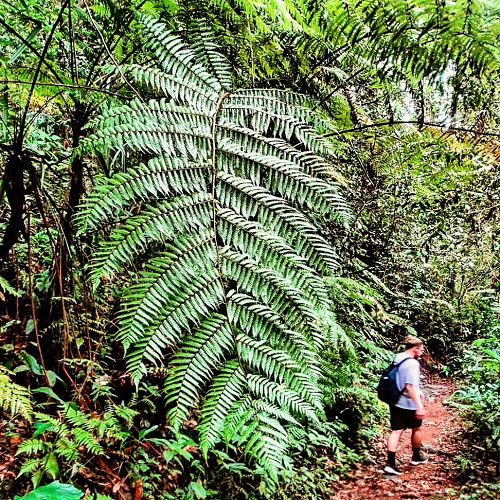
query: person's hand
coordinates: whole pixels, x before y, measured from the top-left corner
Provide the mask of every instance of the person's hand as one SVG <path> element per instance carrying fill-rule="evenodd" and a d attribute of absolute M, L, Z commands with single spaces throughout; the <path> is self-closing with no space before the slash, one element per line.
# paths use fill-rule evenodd
<path fill-rule="evenodd" d="M 418 408 L 416 411 L 416 418 L 420 420 L 424 418 L 426 414 L 426 412 L 425 408 L 421 407 L 423 408 Z"/>

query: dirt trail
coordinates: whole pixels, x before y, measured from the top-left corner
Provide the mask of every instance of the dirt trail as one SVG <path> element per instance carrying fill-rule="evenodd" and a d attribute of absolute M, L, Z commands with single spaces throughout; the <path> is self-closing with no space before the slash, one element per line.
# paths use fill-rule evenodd
<path fill-rule="evenodd" d="M 427 415 L 422 426 L 424 450 L 429 456 L 429 463 L 418 466 L 410 466 L 411 453 L 410 430 L 405 431 L 399 445 L 397 457 L 404 472 L 401 476 L 391 476 L 383 473 L 386 457 L 386 434 L 374 445 L 372 464 L 362 465 L 350 475 L 350 478 L 335 485 L 336 494 L 329 498 L 334 500 L 357 499 L 378 500 L 387 499 L 432 498 L 432 500 L 451 498 L 450 491 L 461 485 L 456 478 L 454 458 L 459 453 L 462 429 L 456 410 L 442 403 L 457 389 L 450 381 L 432 377 L 423 387 L 427 397 Z"/>

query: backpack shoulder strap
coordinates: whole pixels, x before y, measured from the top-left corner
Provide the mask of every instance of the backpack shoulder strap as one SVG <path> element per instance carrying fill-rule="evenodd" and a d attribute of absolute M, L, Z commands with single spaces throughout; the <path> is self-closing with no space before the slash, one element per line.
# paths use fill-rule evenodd
<path fill-rule="evenodd" d="M 415 359 L 411 357 L 408 357 L 404 359 L 398 363 L 394 363 L 393 361 L 394 367 L 394 368 L 398 369 L 405 361 L 412 359 Z"/>
<path fill-rule="evenodd" d="M 406 361 L 415 358 L 409 357 L 407 357 L 395 365 L 394 367 L 396 371 L 397 373 L 397 371 L 402 364 Z M 404 387 L 400 390 L 399 391 L 399 396 L 400 396 L 405 392 L 406 388 Z"/>

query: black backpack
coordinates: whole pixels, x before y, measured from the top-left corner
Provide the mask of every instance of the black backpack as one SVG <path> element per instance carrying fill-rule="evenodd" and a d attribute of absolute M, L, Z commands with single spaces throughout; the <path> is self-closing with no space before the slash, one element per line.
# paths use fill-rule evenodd
<path fill-rule="evenodd" d="M 394 362 L 385 369 L 380 379 L 377 389 L 378 398 L 384 402 L 391 406 L 396 404 L 399 398 L 406 388 L 399 390 L 396 380 L 397 371 L 400 365 L 409 359 L 414 359 L 410 357 L 396 363 Z"/>

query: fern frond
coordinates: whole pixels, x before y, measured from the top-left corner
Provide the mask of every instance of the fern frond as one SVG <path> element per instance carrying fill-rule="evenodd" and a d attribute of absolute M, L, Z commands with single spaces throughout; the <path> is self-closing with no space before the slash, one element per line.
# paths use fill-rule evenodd
<path fill-rule="evenodd" d="M 199 228 L 209 224 L 211 213 L 211 201 L 209 195 L 201 193 L 192 197 L 180 197 L 169 202 L 161 202 L 156 206 L 146 206 L 144 211 L 139 215 L 130 218 L 111 233 L 109 240 L 104 241 L 101 246 L 94 254 L 91 265 L 91 278 L 96 288 L 103 276 L 111 277 L 121 268 L 123 264 L 132 262 L 137 255 L 153 242 L 166 242 L 175 237 L 176 233 L 182 233 L 189 228 Z"/>
<path fill-rule="evenodd" d="M 218 442 L 224 427 L 224 423 L 232 406 L 240 399 L 246 388 L 245 377 L 241 367 L 237 360 L 230 360 L 223 365 L 218 373 L 214 378 L 210 388 L 207 394 L 205 402 L 201 410 L 200 423 L 198 430 L 200 434 L 200 447 L 204 454 Z"/>
<path fill-rule="evenodd" d="M 314 150 L 323 154 L 333 153 L 333 150 L 327 140 L 318 135 L 313 127 L 308 123 L 291 116 L 277 114 L 274 110 L 272 111 L 252 106 L 232 104 L 231 107 L 225 106 L 221 112 L 222 122 L 227 121 L 243 127 L 247 127 L 256 132 L 265 136 L 271 135 L 275 137 L 281 138 L 291 143 L 296 147 L 305 147 L 310 150 Z"/>
<path fill-rule="evenodd" d="M 300 372 L 300 366 L 284 351 L 273 349 L 265 345 L 265 341 L 260 341 L 254 340 L 243 334 L 239 334 L 236 340 L 238 352 L 242 360 L 246 362 L 249 367 L 256 371 L 260 372 L 265 377 L 278 383 L 283 384 L 286 380 L 286 386 L 291 388 L 306 401 L 317 408 L 321 408 L 321 392 L 317 385 L 308 381 L 306 375 Z"/>
<path fill-rule="evenodd" d="M 74 441 L 78 446 L 82 446 L 86 448 L 88 452 L 94 455 L 100 455 L 105 453 L 102 447 L 92 434 L 85 430 L 80 428 L 76 428 L 72 430 L 72 434 Z"/>
<path fill-rule="evenodd" d="M 228 245 L 232 245 L 241 251 L 248 253 L 261 267 L 272 268 L 293 283 L 297 288 L 306 290 L 310 298 L 318 307 L 325 306 L 328 302 L 327 292 L 322 282 L 306 264 L 306 259 L 302 257 L 291 247 L 287 245 L 284 239 L 269 232 L 258 224 L 248 220 L 227 208 L 218 210 L 218 230 Z"/>
<path fill-rule="evenodd" d="M 323 339 L 316 324 L 317 319 L 314 315 L 314 307 L 304 296 L 302 292 L 290 285 L 288 281 L 280 277 L 271 269 L 260 268 L 256 262 L 244 255 L 225 249 L 221 252 L 222 258 L 222 271 L 224 275 L 238 282 L 239 287 L 271 307 L 284 317 L 291 327 L 308 333 L 311 340 L 320 348 L 323 343 Z"/>
<path fill-rule="evenodd" d="M 168 244 L 162 254 L 150 260 L 143 271 L 139 272 L 139 281 L 124 292 L 124 302 L 119 315 L 120 325 L 117 338 L 128 344 L 141 338 L 163 310 L 176 290 L 188 287 L 193 278 L 200 273 L 208 272 L 215 265 L 215 250 L 213 246 L 213 235 L 209 233 L 202 233 L 198 236 L 191 237 L 180 235 L 173 242 Z"/>
<path fill-rule="evenodd" d="M 208 8 L 204 3 L 195 1 L 185 1 L 182 5 L 182 17 L 186 27 L 186 32 L 190 46 L 194 52 L 197 58 L 218 81 L 222 90 L 229 90 L 232 86 L 232 68 L 227 58 L 222 55 L 217 44 L 215 43 L 213 33 L 208 24 Z"/>
<path fill-rule="evenodd" d="M 305 96 L 288 91 L 280 91 L 272 89 L 239 89 L 232 93 L 226 102 L 225 107 L 229 115 L 234 110 L 244 107 L 252 110 L 256 109 L 282 117 L 290 117 L 303 123 L 311 123 L 317 129 L 321 124 L 326 128 L 331 129 L 331 125 L 318 118 L 318 115 L 311 111 L 309 104 Z M 243 121 L 242 125 L 246 126 L 249 124 Z M 261 131 L 266 132 L 270 129 L 266 128 Z M 246 119 L 253 113 L 249 112 Z"/>
<path fill-rule="evenodd" d="M 175 346 L 185 331 L 190 329 L 190 322 L 197 324 L 221 303 L 223 296 L 223 291 L 217 274 L 212 269 L 209 273 L 194 277 L 187 287 L 183 289 L 178 289 L 170 295 L 168 306 L 161 312 L 147 331 L 140 338 L 129 337 L 121 339 L 125 347 L 131 346 L 128 356 L 128 362 L 127 367 L 136 382 L 146 373 L 145 361 L 155 364 L 161 363 L 164 349 L 168 346 Z"/>
<path fill-rule="evenodd" d="M 289 440 L 288 434 L 280 424 L 278 420 L 270 417 L 260 411 L 257 415 L 258 425 L 253 433 L 248 436 L 248 441 L 245 447 L 245 451 L 249 456 L 254 458 L 257 462 L 262 465 L 269 474 L 271 481 L 277 482 L 279 473 L 285 468 Z"/>
<path fill-rule="evenodd" d="M 173 74 L 184 81 L 190 82 L 203 88 L 208 88 L 218 93 L 222 90 L 221 85 L 217 79 L 209 73 L 209 70 L 204 65 L 197 61 L 195 51 L 188 47 L 181 41 L 179 37 L 166 30 L 164 24 L 151 18 L 144 16 L 142 20 L 147 35 L 145 42 L 152 48 L 156 55 L 158 62 L 166 73 Z"/>
<path fill-rule="evenodd" d="M 32 439 L 27 439 L 22 442 L 19 446 L 16 452 L 16 455 L 25 454 L 29 456 L 38 455 L 36 454 L 45 452 L 48 448 L 48 444 L 40 439 L 34 438 L 30 438 Z"/>
<path fill-rule="evenodd" d="M 298 394 L 294 391 L 285 387 L 284 384 L 279 384 L 259 375 L 251 374 L 247 376 L 247 383 L 253 394 L 260 398 L 264 398 L 274 404 L 278 403 L 280 407 L 285 408 L 298 415 L 303 416 L 315 422 L 319 422 L 317 414 L 317 409 L 313 407 L 310 403 L 306 401 Z"/>
<path fill-rule="evenodd" d="M 190 164 L 180 159 L 165 157 L 153 158 L 147 165 L 142 165 L 137 168 L 129 169 L 125 172 L 116 174 L 111 178 L 101 178 L 81 208 L 75 221 L 79 228 L 79 233 L 96 229 L 104 224 L 130 204 L 139 200 L 147 201 L 166 197 L 170 195 L 193 194 L 207 190 L 205 173 L 209 167 Z"/>
<path fill-rule="evenodd" d="M 147 43 L 156 53 L 160 69 L 132 66 L 121 68 L 139 84 L 149 87 L 157 97 L 145 103 L 139 99 L 105 111 L 92 125 L 98 130 L 86 140 L 97 150 L 127 150 L 154 157 L 146 163 L 101 181 L 82 207 L 79 223 L 82 233 L 110 223 L 117 224 L 91 259 L 92 281 L 121 272 L 143 252 L 153 253 L 130 287 L 123 292 L 117 338 L 126 349 L 127 368 L 136 383 L 153 366 L 167 366 L 165 387 L 169 421 L 177 428 L 197 405 L 201 405 L 199 430 L 203 454 L 224 438 L 233 441 L 274 480 L 289 463 L 287 456 L 288 427 L 323 418 L 319 383 L 321 373 L 320 352 L 324 342 L 324 329 L 332 318 L 330 301 L 320 273 L 332 274 L 338 266 L 335 252 L 318 233 L 313 220 L 318 216 L 347 223 L 351 216 L 331 160 L 336 152 L 316 131 L 330 127 L 312 112 L 306 99 L 296 94 L 274 90 L 231 90 L 232 80 L 228 67 L 204 21 L 187 21 L 196 27 L 185 36 L 195 42 L 192 48 L 154 19 L 144 18 Z M 100 435 L 105 426 L 93 421 L 79 427 L 92 436 Z"/>
<path fill-rule="evenodd" d="M 175 111 L 165 110 L 170 106 L 165 99 L 159 102 L 151 101 L 147 104 L 139 101 L 133 101 L 130 106 L 125 105 L 111 110 L 101 118 L 91 123 L 97 130 L 85 140 L 85 144 L 89 145 L 94 149 L 103 151 L 107 148 L 125 151 L 126 147 L 142 153 L 175 156 L 179 154 L 194 161 L 209 157 L 211 131 L 208 117 L 193 111 L 189 112 L 178 107 Z"/>
<path fill-rule="evenodd" d="M 230 416 L 225 437 L 226 441 L 233 441 L 244 448 L 245 453 L 265 469 L 272 481 L 277 481 L 279 473 L 284 469 L 288 438 L 288 434 L 278 420 L 261 411 L 256 411 L 247 398 L 239 404 Z"/>
<path fill-rule="evenodd" d="M 315 151 L 303 150 L 297 148 L 281 138 L 272 137 L 268 137 L 248 127 L 245 127 L 226 121 L 220 124 L 220 128 L 224 133 L 224 137 L 230 139 L 232 144 L 244 144 L 245 151 L 252 154 L 259 154 L 263 156 L 268 156 L 286 160 L 294 165 L 303 172 L 312 176 L 329 178 L 334 183 L 339 176 L 334 167 L 326 158 L 319 155 Z"/>
<path fill-rule="evenodd" d="M 53 432 L 57 435 L 61 437 L 67 437 L 70 433 L 68 426 L 60 419 L 48 414 L 39 412 L 35 412 L 34 415 L 35 419 L 40 422 L 50 424 L 50 426 L 45 430 L 48 432 Z"/>
<path fill-rule="evenodd" d="M 330 214 L 333 210 L 341 218 L 346 221 L 350 219 L 350 212 L 344 199 L 335 186 L 319 179 L 304 173 L 293 162 L 275 157 L 244 151 L 237 145 L 229 143 L 221 146 L 220 162 L 237 165 L 247 177 L 252 178 L 251 172 L 265 170 L 269 173 L 263 181 L 263 186 L 272 193 L 281 196 L 299 207 L 314 211 L 323 215 Z"/>
<path fill-rule="evenodd" d="M 252 405 L 256 411 L 265 413 L 269 415 L 273 416 L 282 421 L 295 425 L 300 426 L 299 422 L 288 412 L 269 402 L 265 400 L 253 400 Z"/>
<path fill-rule="evenodd" d="M 33 404 L 30 389 L 15 383 L 10 378 L 11 372 L 4 367 L 0 365 L 0 409 L 8 412 L 11 416 L 22 415 L 26 420 L 31 421 L 33 413 Z"/>
<path fill-rule="evenodd" d="M 213 372 L 226 355 L 231 353 L 234 349 L 234 345 L 229 326 L 225 317 L 215 313 L 206 319 L 190 337 L 186 339 L 171 361 L 171 369 L 166 381 L 164 388 L 167 404 L 175 403 L 174 408 L 169 412 L 169 416 L 174 426 L 178 426 L 185 420 L 199 398 L 202 387 L 212 379 Z"/>
<path fill-rule="evenodd" d="M 122 73 L 130 76 L 138 83 L 146 86 L 158 93 L 158 94 L 168 96 L 176 102 L 190 105 L 196 110 L 204 113 L 208 113 L 212 109 L 216 102 L 217 94 L 193 83 L 174 75 L 153 67 L 146 67 L 142 65 L 132 64 L 113 68 L 114 73 Z"/>
<path fill-rule="evenodd" d="M 288 328 L 285 319 L 269 307 L 257 301 L 249 295 L 232 291 L 227 296 L 227 311 L 230 322 L 254 338 L 267 341 L 272 348 L 284 348 L 289 355 L 300 365 L 310 372 L 314 379 L 319 377 L 319 367 L 317 354 L 311 347 L 304 336 L 298 332 Z"/>
<path fill-rule="evenodd" d="M 279 383 L 283 382 L 285 375 L 291 371 L 295 371 L 300 369 L 299 365 L 284 351 L 275 350 L 266 345 L 265 341 L 254 340 L 246 335 L 241 334 L 236 338 L 238 352 L 242 360 L 253 369 L 262 373 L 267 377 L 274 380 Z"/>
<path fill-rule="evenodd" d="M 19 476 L 26 474 L 31 475 L 41 467 L 43 463 L 43 459 L 41 458 L 33 458 L 25 460 L 19 472 Z"/>
<path fill-rule="evenodd" d="M 335 271 L 338 267 L 337 255 L 327 241 L 317 234 L 317 230 L 305 216 L 282 198 L 274 196 L 266 189 L 259 186 L 246 179 L 221 172 L 217 175 L 221 182 L 217 187 L 217 196 L 223 206 L 231 206 L 234 210 L 248 218 L 257 217 L 258 221 L 269 230 L 275 232 L 291 243 L 298 253 L 305 256 L 309 264 L 324 272 Z M 241 192 L 245 197 L 237 195 Z"/>

